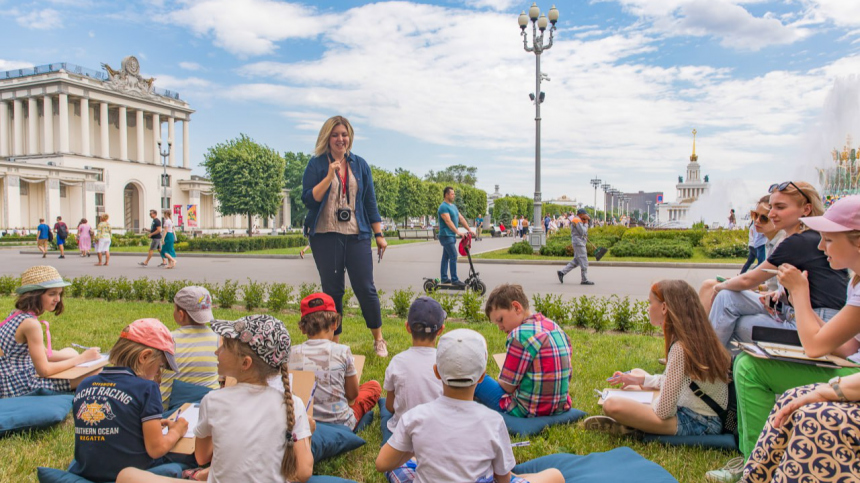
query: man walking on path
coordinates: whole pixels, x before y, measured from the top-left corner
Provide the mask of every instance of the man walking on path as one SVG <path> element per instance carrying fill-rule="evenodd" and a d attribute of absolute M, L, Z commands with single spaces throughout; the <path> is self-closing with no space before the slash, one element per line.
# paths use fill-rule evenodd
<path fill-rule="evenodd" d="M 149 236 L 150 240 L 150 245 L 147 258 L 144 262 L 139 262 L 139 265 L 146 267 L 153 256 L 154 251 L 160 251 L 162 246 L 162 224 L 158 217 L 158 212 L 155 210 L 150 210 L 149 214 L 152 220 L 151 228 Z M 162 258 L 162 266 L 164 262 Z"/>
<path fill-rule="evenodd" d="M 40 218 L 39 221 L 40 223 L 37 228 L 37 244 L 38 248 L 43 254 L 42 258 L 46 258 L 47 250 L 48 250 L 49 236 L 51 230 L 49 226 L 45 222 L 44 218 Z"/>
<path fill-rule="evenodd" d="M 576 267 L 581 267 L 581 285 L 594 285 L 594 283 L 588 280 L 587 273 L 588 268 L 587 249 L 586 245 L 587 243 L 588 223 L 590 218 L 585 209 L 579 209 L 576 216 L 571 218 L 571 224 L 570 224 L 574 257 L 563 269 L 557 272 L 559 280 L 562 284 L 565 275 Z"/>
<path fill-rule="evenodd" d="M 56 235 L 56 240 L 60 253 L 59 259 L 64 259 L 64 245 L 69 233 L 67 225 L 62 221 L 62 217 L 59 216 L 55 219 L 57 220 L 54 226 L 54 231 Z"/>
<path fill-rule="evenodd" d="M 444 200 L 440 205 L 438 209 L 439 241 L 443 248 L 443 253 L 441 263 L 441 283 L 449 283 L 459 286 L 465 286 L 465 283 L 458 279 L 456 266 L 458 255 L 455 246 L 457 237 L 461 237 L 458 228 L 458 224 L 462 223 L 462 227 L 469 228 L 468 222 L 458 209 L 454 203 L 455 197 L 455 192 L 453 187 L 445 187 L 443 193 Z M 450 267 L 450 280 L 447 276 Z"/>

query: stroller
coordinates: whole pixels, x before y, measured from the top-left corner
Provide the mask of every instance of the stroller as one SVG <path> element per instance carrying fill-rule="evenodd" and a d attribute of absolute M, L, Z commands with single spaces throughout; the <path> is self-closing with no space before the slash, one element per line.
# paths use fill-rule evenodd
<path fill-rule="evenodd" d="M 459 252 L 461 256 L 467 256 L 470 265 L 469 274 L 464 283 L 466 285 L 456 285 L 452 283 L 443 283 L 437 278 L 424 278 L 423 288 L 427 294 L 437 290 L 464 290 L 468 289 L 481 295 L 486 294 L 486 286 L 478 277 L 479 274 L 475 271 L 470 252 L 471 246 L 472 236 L 470 232 L 466 232 L 463 236 L 459 244 Z"/>

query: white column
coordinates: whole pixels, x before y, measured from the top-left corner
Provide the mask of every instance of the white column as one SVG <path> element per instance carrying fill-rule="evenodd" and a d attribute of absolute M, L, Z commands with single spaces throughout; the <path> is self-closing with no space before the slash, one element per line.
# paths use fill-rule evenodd
<path fill-rule="evenodd" d="M 168 141 L 172 143 L 175 139 L 175 119 L 172 115 L 168 119 Z M 174 167 L 175 165 L 175 150 L 171 149 L 169 154 L 168 161 L 169 166 Z"/>
<path fill-rule="evenodd" d="M 87 180 L 81 190 L 83 198 L 82 202 L 83 204 L 83 216 L 92 224 L 96 224 L 95 186 L 94 182 Z"/>
<path fill-rule="evenodd" d="M 190 147 L 189 142 L 190 132 L 189 119 L 186 118 L 183 122 L 183 167 L 187 169 L 190 168 Z"/>
<path fill-rule="evenodd" d="M 21 219 L 20 179 L 16 176 L 6 176 L 3 181 L 5 183 L 3 192 L 4 196 L 3 210 L 5 211 L 5 221 L 8 229 L 12 229 L 16 227 L 22 226 Z"/>
<path fill-rule="evenodd" d="M 59 152 L 64 153 L 69 153 L 69 123 L 68 100 L 68 95 L 62 92 L 59 96 L 59 144 L 60 142 Z"/>
<path fill-rule="evenodd" d="M 153 145 L 152 149 L 153 155 L 151 160 L 152 164 L 160 164 L 159 153 L 159 149 L 158 144 L 161 139 L 161 125 L 160 117 L 158 113 L 152 113 L 153 137 Z"/>
<path fill-rule="evenodd" d="M 28 100 L 28 136 L 27 134 L 28 146 L 27 153 L 30 155 L 34 155 L 39 154 L 38 143 L 39 139 L 38 116 L 38 98 L 34 97 L 30 97 Z"/>
<path fill-rule="evenodd" d="M 109 141 L 109 111 L 107 102 L 100 102 L 100 155 L 104 158 L 110 158 Z"/>
<path fill-rule="evenodd" d="M 43 153 L 48 154 L 54 153 L 53 126 L 53 106 L 52 97 L 46 94 L 43 98 Z"/>
<path fill-rule="evenodd" d="M 141 162 L 141 163 L 145 162 L 144 155 L 144 114 L 142 110 L 138 109 L 136 111 L 136 136 L 137 156 L 136 161 Z"/>
<path fill-rule="evenodd" d="M 24 154 L 23 137 L 23 113 L 22 102 L 19 98 L 13 101 L 13 143 L 12 156 L 20 156 Z"/>
<path fill-rule="evenodd" d="M 0 101 L 0 156 L 9 156 L 9 115 L 8 104 L 4 101 Z"/>
<path fill-rule="evenodd" d="M 81 120 L 81 154 L 85 156 L 91 156 L 90 139 L 90 120 L 91 118 L 88 99 L 86 98 L 81 98 L 80 102 Z"/>
<path fill-rule="evenodd" d="M 60 202 L 60 183 L 58 178 L 50 178 L 45 182 L 46 198 L 46 221 L 51 227 L 57 216 L 62 216 Z"/>
<path fill-rule="evenodd" d="M 127 135 L 127 108 L 124 106 L 119 106 L 118 110 L 119 122 L 119 133 L 120 149 L 119 160 L 128 161 L 128 151 L 127 146 L 128 142 Z"/>

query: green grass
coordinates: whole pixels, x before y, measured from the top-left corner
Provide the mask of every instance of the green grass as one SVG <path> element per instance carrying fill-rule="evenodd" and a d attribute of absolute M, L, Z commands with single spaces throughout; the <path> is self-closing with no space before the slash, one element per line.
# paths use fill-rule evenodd
<path fill-rule="evenodd" d="M 720 451 L 666 446 L 654 443 L 644 443 L 583 430 L 578 425 L 552 427 L 530 438 L 531 446 L 513 449 L 518 462 L 557 452 L 584 454 L 605 451 L 621 446 L 629 446 L 645 457 L 663 466 L 681 482 L 704 481 L 704 472 L 722 466 L 733 454 Z M 662 356 L 662 338 L 639 335 L 600 334 L 568 328 L 573 350 L 573 378 L 570 390 L 575 407 L 592 414 L 601 413 L 591 390 L 604 387 L 606 378 L 614 371 L 640 367 L 652 373 L 662 371 L 656 360 Z M 112 302 L 68 298 L 65 302 L 66 310 L 60 317 L 49 314 L 45 318 L 50 322 L 54 348 L 66 347 L 71 343 L 99 346 L 104 350 L 111 348 L 123 326 L 140 317 L 157 317 L 173 330 L 172 305 L 164 303 Z M 39 465 L 65 469 L 74 456 L 73 420 L 69 416 L 63 423 L 47 430 L 17 434 L 0 439 L 0 481 L 35 481 L 35 468 Z M 328 474 L 363 482 L 385 482 L 384 477 L 375 471 L 374 462 L 381 440 L 378 413 L 373 424 L 360 434 L 367 442 L 365 446 L 345 455 L 315 465 L 315 474 Z M 353 309 L 345 320 L 342 342 L 351 346 L 353 352 L 368 356 L 362 378 L 382 381 L 388 360 L 373 355 L 372 340 L 360 316 Z M 392 355 L 402 351 L 412 344 L 403 327 L 403 321 L 386 312 L 383 329 Z M 451 319 L 446 325 L 447 330 L 465 327 L 476 329 L 486 337 L 491 354 L 504 351 L 505 335 L 492 324 L 468 324 Z M 306 339 L 297 329 L 298 313 L 291 311 L 277 315 L 290 331 L 295 344 Z M 247 313 L 239 310 L 214 309 L 216 318 L 235 319 Z M 0 313 L 8 313 L 13 307 L 13 297 L 0 297 Z M 491 359 L 487 373 L 497 374 L 498 369 Z"/>
<path fill-rule="evenodd" d="M 182 251 L 178 252 L 179 257 L 184 253 L 218 254 L 221 255 L 261 255 L 265 254 L 286 255 L 298 255 L 303 247 L 285 248 L 260 250 L 241 252 L 222 252 Z M 147 253 L 149 249 L 148 246 L 137 246 L 133 247 L 111 247 L 111 252 Z M 427 240 L 410 240 L 388 239 L 388 245 L 393 246 L 421 242 Z M 371 246 L 377 247 L 374 239 Z M 306 253 L 313 253 L 309 248 Z"/>
<path fill-rule="evenodd" d="M 711 258 L 706 256 L 702 248 L 696 247 L 691 258 L 659 258 L 637 257 L 617 257 L 607 254 L 600 261 L 633 262 L 685 263 L 733 263 L 742 265 L 746 260 L 746 258 Z M 559 257 L 535 255 L 519 255 L 509 254 L 507 248 L 497 250 L 473 255 L 475 259 L 527 260 L 546 260 L 569 261 L 571 257 Z M 595 257 L 589 257 L 589 261 L 595 261 Z"/>

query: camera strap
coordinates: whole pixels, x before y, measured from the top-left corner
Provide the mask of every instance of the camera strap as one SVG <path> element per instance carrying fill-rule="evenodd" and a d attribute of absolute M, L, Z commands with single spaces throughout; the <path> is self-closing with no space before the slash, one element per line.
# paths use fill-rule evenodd
<path fill-rule="evenodd" d="M 347 202 L 347 207 L 351 206 L 350 205 L 349 180 L 349 165 L 348 158 L 346 155 L 344 158 L 345 163 L 344 175 L 342 180 L 339 175 L 337 178 L 339 186 L 341 191 L 341 197 L 346 196 Z M 330 163 L 335 162 L 330 152 L 327 154 Z"/>

